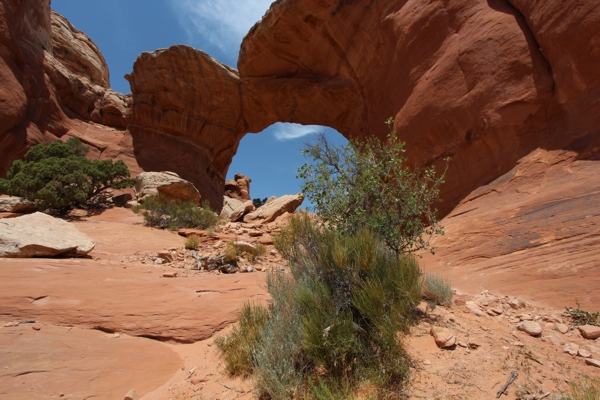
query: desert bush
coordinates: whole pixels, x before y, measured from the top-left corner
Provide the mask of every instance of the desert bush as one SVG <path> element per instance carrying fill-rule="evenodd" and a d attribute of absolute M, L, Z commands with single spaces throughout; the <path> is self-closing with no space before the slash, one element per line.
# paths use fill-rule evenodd
<path fill-rule="evenodd" d="M 276 399 L 300 396 L 331 398 L 348 392 L 360 382 L 368 381 L 383 390 L 393 389 L 403 384 L 408 376 L 409 363 L 397 334 L 401 331 L 407 331 L 413 321 L 412 309 L 419 302 L 421 293 L 419 268 L 413 256 L 398 257 L 368 231 L 360 231 L 350 236 L 316 225 L 307 214 L 299 214 L 290 219 L 290 224 L 275 239 L 275 246 L 290 263 L 292 276 L 280 273 L 268 275 L 267 289 L 273 298 L 268 307 L 268 315 L 260 330 L 260 338 L 254 349 L 246 350 L 253 354 L 252 367 L 258 393 Z M 240 369 L 227 366 L 228 370 Z"/>
<path fill-rule="evenodd" d="M 566 314 L 570 316 L 573 320 L 576 325 L 591 325 L 600 326 L 600 312 L 591 312 L 582 310 L 578 300 L 576 300 L 577 310 L 570 307 L 566 307 Z"/>
<path fill-rule="evenodd" d="M 448 306 L 451 305 L 453 294 L 450 279 L 440 274 L 434 274 L 425 272 L 422 277 L 422 296 L 431 306 L 442 305 Z"/>
<path fill-rule="evenodd" d="M 152 196 L 144 199 L 143 203 L 134 207 L 132 211 L 142 214 L 147 225 L 163 229 L 167 228 L 171 230 L 175 230 L 183 228 L 193 228 L 206 229 L 219 223 L 220 219 L 218 215 L 212 211 L 208 202 L 204 201 L 201 208 L 192 202 L 187 202 L 168 200 L 162 196 Z"/>
<path fill-rule="evenodd" d="M 256 207 L 254 208 L 258 208 L 265 204 L 268 199 L 269 198 L 262 198 L 264 199 L 256 198 L 252 200 L 253 204 Z"/>
<path fill-rule="evenodd" d="M 196 250 L 201 242 L 201 238 L 197 235 L 191 235 L 186 238 L 184 245 L 185 249 L 192 250 Z"/>
<path fill-rule="evenodd" d="M 39 210 L 53 209 L 64 211 L 76 205 L 86 204 L 92 205 L 97 197 L 109 188 L 120 189 L 133 186 L 135 181 L 129 178 L 130 174 L 126 165 L 120 160 L 114 163 L 111 159 L 101 160 L 90 160 L 85 157 L 89 148 L 82 145 L 79 139 L 71 138 L 65 143 L 58 141 L 54 142 L 47 146 L 40 144 L 32 147 L 25 155 L 24 159 L 15 161 L 7 174 L 7 179 L 0 179 L 0 193 L 18 196 L 34 201 Z"/>
<path fill-rule="evenodd" d="M 305 164 L 298 171 L 298 177 L 303 179 L 302 191 L 312 203 L 316 212 L 335 229 L 348 234 L 354 234 L 359 230 L 367 228 L 398 255 L 426 248 L 432 235 L 443 233 L 434 204 L 440 200 L 439 189 L 445 178 L 445 172 L 438 176 L 434 165 L 421 171 L 408 166 L 403 142 L 398 139 L 393 128 L 393 118 L 387 121 L 390 130 L 385 143 L 373 138 L 360 142 L 350 140 L 346 146 L 337 147 L 328 142 L 324 134 L 319 135 L 315 143 L 305 144 L 302 153 L 311 160 L 311 164 Z M 446 169 L 449 161 L 446 157 Z"/>
<path fill-rule="evenodd" d="M 251 251 L 248 255 L 248 259 L 249 261 L 253 261 L 257 258 L 265 255 L 267 249 L 265 245 L 260 243 L 259 243 L 255 245 L 255 250 Z"/>
<path fill-rule="evenodd" d="M 226 263 L 230 263 L 236 265 L 237 265 L 237 261 L 239 256 L 244 252 L 244 248 L 240 246 L 236 246 L 233 242 L 230 242 L 226 244 L 226 245 L 224 253 L 224 260 Z"/>
<path fill-rule="evenodd" d="M 238 323 L 234 325 L 231 333 L 227 336 L 218 337 L 215 342 L 225 363 L 226 373 L 232 376 L 247 376 L 254 372 L 254 365 L 253 354 L 260 339 L 260 330 L 264 325 L 268 315 L 267 309 L 263 306 L 250 303 L 246 303 L 238 315 Z"/>

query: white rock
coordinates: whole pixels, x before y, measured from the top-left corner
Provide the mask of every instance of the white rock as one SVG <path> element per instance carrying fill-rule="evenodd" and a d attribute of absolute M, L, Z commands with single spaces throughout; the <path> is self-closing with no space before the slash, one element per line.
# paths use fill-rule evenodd
<path fill-rule="evenodd" d="M 243 221 L 248 223 L 251 222 L 255 222 L 268 223 L 273 221 L 278 217 L 287 212 L 292 213 L 301 205 L 304 199 L 304 195 L 300 193 L 296 195 L 287 195 L 277 198 L 268 200 L 265 204 L 254 211 L 244 216 Z"/>
<path fill-rule="evenodd" d="M 517 329 L 526 333 L 530 335 L 531 336 L 537 336 L 541 334 L 542 333 L 542 329 L 540 325 L 536 322 L 530 321 L 522 321 L 517 327 Z"/>
<path fill-rule="evenodd" d="M 560 333 L 565 334 L 568 332 L 569 328 L 566 324 L 560 323 L 555 323 L 555 329 L 560 332 Z"/>
<path fill-rule="evenodd" d="M 198 191 L 191 182 L 181 178 L 176 174 L 172 172 L 143 172 L 136 176 L 136 182 L 134 187 L 137 201 L 143 202 L 146 197 L 153 196 L 162 195 L 169 200 L 176 200 L 192 202 L 196 204 L 200 204 L 200 195 Z"/>
<path fill-rule="evenodd" d="M 74 225 L 63 220 L 36 211 L 36 213 L 20 217 L 0 220 L 0 257 L 26 258 L 31 257 L 50 257 L 60 255 L 74 257 L 86 256 L 95 246 L 88 236 L 77 230 Z"/>
<path fill-rule="evenodd" d="M 15 213 L 28 213 L 35 212 L 36 208 L 35 203 L 20 197 L 8 196 L 6 197 L 0 197 L 0 212 Z"/>

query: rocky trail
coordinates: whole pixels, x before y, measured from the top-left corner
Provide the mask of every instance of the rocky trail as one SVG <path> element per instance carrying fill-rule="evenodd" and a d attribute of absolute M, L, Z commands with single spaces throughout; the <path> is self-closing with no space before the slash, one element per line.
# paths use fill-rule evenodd
<path fill-rule="evenodd" d="M 242 257 L 241 268 L 252 265 L 257 272 L 228 274 L 195 270 L 198 261 L 183 246 L 184 238 L 176 233 L 144 227 L 141 217 L 126 209 L 115 208 L 93 216 L 75 218 L 74 225 L 97 243 L 89 258 L 27 259 L 0 259 L 0 397 L 8 399 L 63 398 L 67 399 L 122 398 L 133 388 L 140 399 L 220 399 L 253 398 L 251 381 L 233 380 L 223 375 L 214 339 L 227 331 L 245 301 L 265 302 L 268 298 L 264 285 L 265 271 L 286 267 L 271 245 L 271 234 L 278 230 L 277 222 L 256 228 L 246 224 L 228 224 L 213 236 L 204 235 L 197 253 L 206 256 L 219 254 L 230 240 L 266 243 L 267 253 L 251 263 Z M 485 292 L 475 295 L 457 294 L 452 308 L 438 307 L 429 311 L 424 303 L 419 307 L 423 312 L 420 322 L 406 339 L 406 348 L 413 361 L 412 378 L 405 394 L 414 399 L 492 399 L 513 370 L 519 375 L 507 390 L 509 398 L 554 398 L 569 387 L 568 381 L 600 376 L 600 344 L 598 340 L 584 339 L 562 310 L 529 303 L 525 293 L 523 299 Z M 527 321 L 542 333 L 533 337 L 518 328 Z M 436 333 L 439 344 L 451 348 L 439 348 L 431 332 Z"/>

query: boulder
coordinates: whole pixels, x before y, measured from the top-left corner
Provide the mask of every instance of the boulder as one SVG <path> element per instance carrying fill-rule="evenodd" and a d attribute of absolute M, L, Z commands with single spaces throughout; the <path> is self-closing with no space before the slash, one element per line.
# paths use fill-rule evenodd
<path fill-rule="evenodd" d="M 223 196 L 223 207 L 221 211 L 220 216 L 224 221 L 229 221 L 231 214 L 244 204 L 241 200 L 227 196 Z"/>
<path fill-rule="evenodd" d="M 88 236 L 80 232 L 71 224 L 63 220 L 36 211 L 36 213 L 20 217 L 0 220 L 0 257 L 26 258 L 33 257 L 47 257 L 58 256 L 81 257 L 87 255 L 95 246 Z"/>
<path fill-rule="evenodd" d="M 600 337 L 600 328 L 599 326 L 589 325 L 583 325 L 578 327 L 578 329 L 580 333 L 583 338 L 592 340 L 596 339 Z"/>
<path fill-rule="evenodd" d="M 248 200 L 241 205 L 234 211 L 231 214 L 229 219 L 231 222 L 235 222 L 240 220 L 244 216 L 249 213 L 255 210 L 255 206 L 251 200 Z"/>
<path fill-rule="evenodd" d="M 239 174 L 235 174 L 234 179 L 229 181 L 225 182 L 225 196 L 237 199 L 243 201 L 251 200 L 250 193 L 250 185 L 251 179 L 248 177 L 238 173 Z"/>
<path fill-rule="evenodd" d="M 19 213 L 23 214 L 30 213 L 37 211 L 37 209 L 34 202 L 18 197 L 9 196 L 7 197 L 0 197 L 0 212 L 15 213 Z"/>
<path fill-rule="evenodd" d="M 179 177 L 175 172 L 144 172 L 136 176 L 136 182 L 134 187 L 137 201 L 142 202 L 146 197 L 153 196 L 162 195 L 168 200 L 174 200 L 190 202 L 200 205 L 200 195 L 198 191 L 192 183 Z"/>
<path fill-rule="evenodd" d="M 302 203 L 304 199 L 304 195 L 300 193 L 296 195 L 287 195 L 274 199 L 270 199 L 265 204 L 254 211 L 244 216 L 243 221 L 248 223 L 253 222 L 268 223 L 273 221 L 278 217 L 286 212 L 293 213 Z"/>

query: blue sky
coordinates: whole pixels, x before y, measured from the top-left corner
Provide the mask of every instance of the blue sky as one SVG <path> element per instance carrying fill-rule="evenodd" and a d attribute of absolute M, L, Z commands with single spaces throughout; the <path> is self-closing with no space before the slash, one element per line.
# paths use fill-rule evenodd
<path fill-rule="evenodd" d="M 132 71 L 134 61 L 140 53 L 179 44 L 186 44 L 205 51 L 223 63 L 236 67 L 241 41 L 250 28 L 262 17 L 270 5 L 272 0 L 104 0 L 100 1 L 82 0 L 51 0 L 51 8 L 66 17 L 75 27 L 88 35 L 96 44 L 106 59 L 110 72 L 111 88 L 122 93 L 130 93 L 129 83 L 122 77 Z M 305 161 L 300 152 L 300 145 L 311 138 L 312 133 L 324 131 L 334 143 L 345 143 L 345 139 L 333 129 L 319 126 L 304 126 L 292 124 L 275 124 L 261 133 L 245 135 L 230 167 L 227 178 L 232 178 L 235 173 L 242 173 L 252 178 L 251 197 L 262 198 L 300 192 L 300 182 L 296 178 L 296 171 Z"/>

